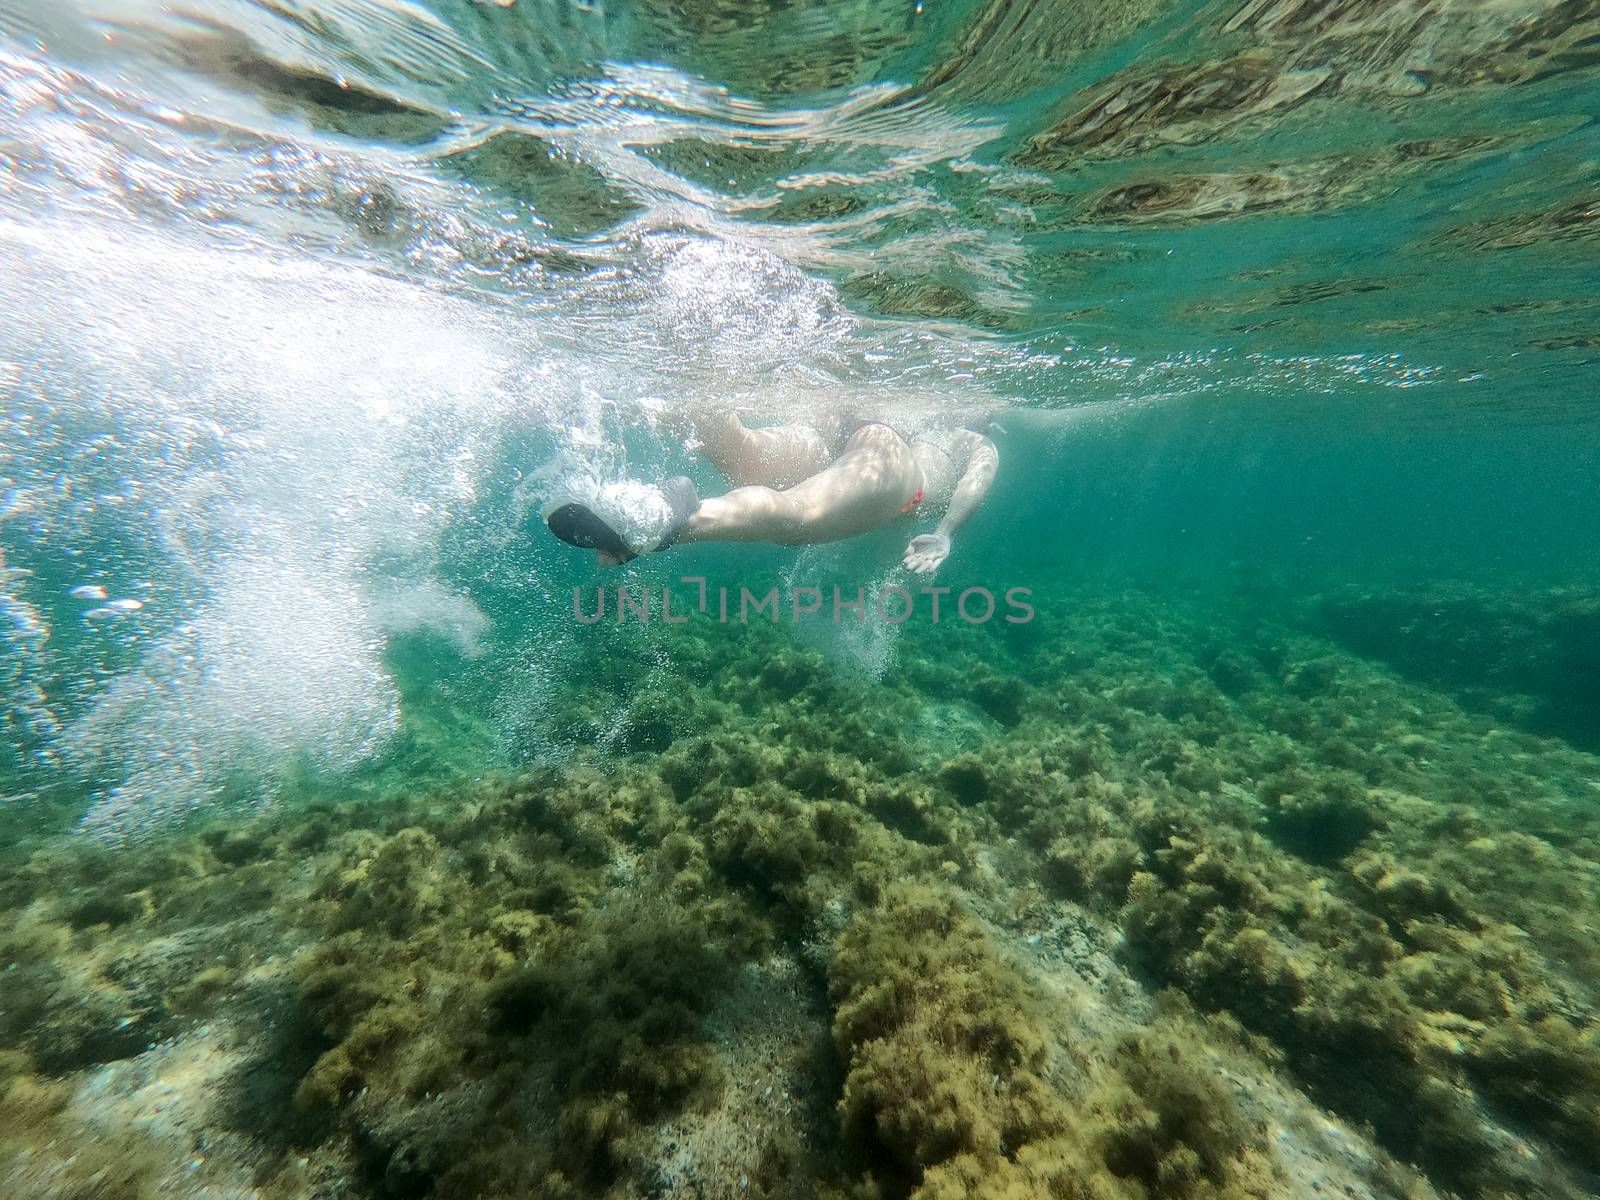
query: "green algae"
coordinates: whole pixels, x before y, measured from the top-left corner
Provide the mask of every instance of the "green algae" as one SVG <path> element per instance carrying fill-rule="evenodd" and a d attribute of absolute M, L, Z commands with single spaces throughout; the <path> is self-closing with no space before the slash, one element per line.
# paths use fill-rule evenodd
<path fill-rule="evenodd" d="M 606 813 L 597 812 L 596 780 L 512 782 L 495 788 L 461 814 L 398 830 L 380 840 L 359 834 L 325 876 L 315 901 L 330 935 L 303 956 L 299 970 L 299 1017 L 321 1052 L 295 1088 L 295 1105 L 310 1126 L 352 1134 L 372 1170 L 416 1194 L 521 1188 L 604 1187 L 629 1167 L 629 1143 L 641 1126 L 692 1103 L 713 1073 L 697 1017 L 744 947 L 762 941 L 763 931 L 710 894 L 693 904 L 618 899 L 612 858 L 638 814 L 659 800 L 660 787 L 611 792 Z M 505 1123 L 520 1117 L 531 1085 L 553 1108 L 540 1137 L 515 1136 Z M 454 1110 L 449 1125 L 425 1131 L 415 1126 L 421 1109 Z"/>
<path fill-rule="evenodd" d="M 339 1179 L 353 1197 L 622 1196 L 689 1186 L 679 1142 L 737 1157 L 751 1194 L 764 1196 L 1181 1198 L 1275 1195 L 1285 1178 L 1263 1115 L 1218 1081 L 1221 1060 L 1294 1085 L 1442 1184 L 1465 1195 L 1581 1195 L 1600 1132 L 1593 898 L 1600 828 L 1571 801 L 1594 775 L 1593 759 L 1488 720 L 1350 654 L 1288 608 L 1269 626 L 1256 611 L 1180 610 L 1120 598 L 1115 610 L 1084 601 L 1025 658 L 976 630 L 906 631 L 900 666 L 877 684 L 847 679 L 770 628 L 686 631 L 677 682 L 638 705 L 633 668 L 598 665 L 586 683 L 595 729 L 568 764 L 405 795 L 328 794 L 117 851 L 41 836 L 5 849 L 0 1035 L 19 1112 L 14 1143 L 47 1149 L 77 1128 L 71 1081 L 210 1024 L 238 1021 L 267 1031 L 230 1076 L 229 1126 L 251 1139 L 251 1175 L 270 1200 L 309 1195 L 307 1179 Z M 744 1151 L 719 1134 L 757 1061 L 728 1037 L 730 1006 L 775 970 L 801 982 L 786 1065 L 795 1107 Z M 1120 953 L 1126 981 L 1094 991 L 1023 938 L 1040 914 L 1064 912 Z M 910 735 L 932 695 L 982 714 L 992 734 L 976 749 L 948 754 Z M 1429 1194 L 1374 1151 L 1371 1185 L 1387 1194 Z M 125 1196 L 172 1168 L 129 1144 Z M 33 1194 L 77 1196 L 57 1171 Z M 654 733 L 607 738 L 648 712 Z M 1141 986 L 1173 992 L 1141 1010 Z"/>
<path fill-rule="evenodd" d="M 848 1068 L 839 1105 L 844 1142 L 863 1171 L 862 1194 L 917 1197 L 1037 1195 L 1098 1198 L 1269 1196 L 1276 1179 L 1264 1129 L 1252 1126 L 1191 1047 L 1204 1036 L 1191 1018 L 1169 1014 L 1120 1039 L 1076 1095 L 1060 1086 L 1065 1048 L 1053 1038 L 1064 1014 L 1051 1012 L 959 899 L 937 888 L 893 888 L 840 937 L 830 971 L 830 988 L 836 1000 L 834 1035 Z"/>
<path fill-rule="evenodd" d="M 10 1195 L 48 1196 L 62 1200 L 156 1200 L 164 1164 L 159 1150 L 132 1130 L 106 1131 L 85 1127 L 70 1116 L 71 1086 L 33 1073 L 25 1057 L 12 1053 L 0 1057 L 0 1179 Z"/>
<path fill-rule="evenodd" d="M 1057 1132 L 1062 1114 L 1039 1075 L 1047 1050 L 1019 981 L 1001 965 L 981 928 L 947 894 L 901 888 L 886 894 L 875 909 L 861 915 L 841 936 L 830 970 L 830 989 L 835 998 L 834 1034 L 849 1067 L 839 1105 L 845 1142 L 876 1165 L 879 1178 L 914 1180 L 921 1171 L 963 1155 L 991 1164 L 1014 1154 L 1022 1144 Z"/>

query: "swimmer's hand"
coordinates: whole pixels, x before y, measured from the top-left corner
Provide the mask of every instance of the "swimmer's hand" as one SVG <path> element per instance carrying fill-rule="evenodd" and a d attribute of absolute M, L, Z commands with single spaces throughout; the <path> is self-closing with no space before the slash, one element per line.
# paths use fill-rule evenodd
<path fill-rule="evenodd" d="M 936 532 L 920 535 L 912 539 L 904 554 L 903 565 L 914 574 L 930 574 L 940 566 L 950 553 L 951 543 L 947 534 Z"/>

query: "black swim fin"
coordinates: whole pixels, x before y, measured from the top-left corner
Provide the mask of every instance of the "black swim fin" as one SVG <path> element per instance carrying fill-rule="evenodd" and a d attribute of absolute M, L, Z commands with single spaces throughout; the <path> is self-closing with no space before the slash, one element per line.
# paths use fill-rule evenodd
<path fill-rule="evenodd" d="M 618 563 L 627 563 L 638 556 L 614 529 L 588 507 L 575 502 L 570 502 L 552 511 L 546 518 L 550 531 L 561 540 L 576 547 L 596 550 Z M 680 535 L 700 503 L 700 497 L 692 481 L 682 475 L 667 482 L 663 490 L 671 512 L 671 522 L 666 533 L 654 549 L 663 550 L 671 546 Z"/>
<path fill-rule="evenodd" d="M 588 507 L 574 502 L 563 505 L 550 513 L 546 519 L 551 532 L 561 540 L 576 547 L 596 550 L 622 564 L 638 557 L 626 544 L 618 533 Z"/>

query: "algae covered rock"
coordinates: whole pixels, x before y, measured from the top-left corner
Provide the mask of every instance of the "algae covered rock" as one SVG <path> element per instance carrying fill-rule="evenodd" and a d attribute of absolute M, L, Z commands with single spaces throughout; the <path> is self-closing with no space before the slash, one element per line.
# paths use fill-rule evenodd
<path fill-rule="evenodd" d="M 839 939 L 829 977 L 835 1005 L 834 1036 L 847 1070 L 838 1110 L 846 1146 L 878 1194 L 928 1200 L 959 1196 L 1005 1198 L 1044 1195 L 1100 1200 L 1269 1197 L 1279 1179 L 1263 1128 L 1246 1120 L 1201 1050 L 1206 1036 L 1192 1019 L 1167 1016 L 1122 1038 L 1107 1062 L 1092 1068 L 1086 1097 L 1062 1091 L 1050 1031 L 1070 1021 L 1070 1013 L 1044 1011 L 1042 1000 L 1000 953 L 983 927 L 954 897 L 929 886 L 905 885 L 887 890 L 877 905 L 860 913 Z"/>
<path fill-rule="evenodd" d="M 250 1055 L 222 1085 L 229 1125 L 205 1136 L 244 1147 L 262 1200 L 523 1200 L 714 1194 L 837 1200 L 1182 1200 L 1290 1195 L 1338 1168 L 1377 1198 L 1409 1194 L 1386 1148 L 1466 1198 L 1582 1196 L 1600 1137 L 1600 953 L 1593 944 L 1600 822 L 1590 804 L 1593 759 L 1489 723 L 1298 628 L 1127 597 L 1072 606 L 1063 631 L 1028 652 L 975 629 L 904 630 L 901 660 L 876 682 L 850 678 L 767 627 L 690 634 L 666 684 L 623 655 L 599 654 L 581 689 L 587 731 L 561 763 L 425 789 L 328 785 L 258 814 L 113 853 L 80 841 L 0 845 L 0 1105 L 28 1173 L 0 1176 L 0 1192 L 48 1199 L 169 1195 L 182 1162 L 149 1163 L 146 1146 L 113 1142 L 130 1172 L 81 1149 L 86 1079 L 200 1023 L 249 1035 Z"/>
<path fill-rule="evenodd" d="M 1323 864 L 1336 861 L 1356 849 L 1381 822 L 1367 801 L 1365 789 L 1357 779 L 1344 772 L 1316 778 L 1300 770 L 1271 775 L 1261 783 L 1260 796 L 1268 811 L 1268 824 L 1273 836 L 1293 852 L 1310 861 Z"/>
<path fill-rule="evenodd" d="M 1217 1080 L 1215 1067 L 1196 1048 L 1204 1043 L 1199 1030 L 1192 1022 L 1169 1019 L 1125 1039 L 1116 1048 L 1111 1068 L 1087 1103 L 1088 1138 L 1113 1176 L 1136 1186 L 1149 1198 L 1208 1197 L 1270 1197 L 1279 1182 L 1269 1151 L 1265 1128 L 1245 1121 L 1232 1094 Z"/>
<path fill-rule="evenodd" d="M 1000 1167 L 1021 1145 L 1061 1130 L 1067 1113 L 1037 1074 L 1046 1059 L 1046 1044 L 1028 1017 L 1031 1000 L 1019 979 L 1002 966 L 982 929 L 950 895 L 905 885 L 888 891 L 877 907 L 860 913 L 838 941 L 828 977 L 835 1004 L 834 1037 L 847 1068 L 839 1110 L 845 1140 L 872 1173 L 888 1178 L 891 1188 L 909 1189 L 929 1169 L 962 1157 L 970 1162 L 965 1172 Z"/>

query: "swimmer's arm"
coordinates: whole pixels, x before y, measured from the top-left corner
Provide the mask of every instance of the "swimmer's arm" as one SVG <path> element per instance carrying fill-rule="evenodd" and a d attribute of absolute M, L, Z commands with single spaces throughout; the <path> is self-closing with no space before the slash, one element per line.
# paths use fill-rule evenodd
<path fill-rule="evenodd" d="M 935 531 L 951 538 L 985 499 L 998 470 L 998 452 L 992 440 L 979 436 L 970 454 L 964 471 L 957 484 L 945 513 Z"/>
<path fill-rule="evenodd" d="M 928 574 L 935 570 L 950 553 L 951 539 L 986 497 L 998 470 L 998 453 L 994 443 L 987 438 L 975 435 L 976 440 L 942 519 L 934 532 L 913 538 L 903 557 L 903 565 L 915 573 Z"/>

